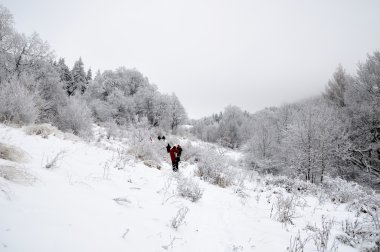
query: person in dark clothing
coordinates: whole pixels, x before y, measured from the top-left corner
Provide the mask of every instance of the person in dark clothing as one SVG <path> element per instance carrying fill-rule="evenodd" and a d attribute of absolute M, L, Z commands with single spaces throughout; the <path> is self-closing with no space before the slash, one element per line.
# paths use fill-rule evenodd
<path fill-rule="evenodd" d="M 180 145 L 178 143 L 177 148 L 177 157 L 178 161 L 180 161 L 181 153 L 182 153 L 182 149 Z"/>
<path fill-rule="evenodd" d="M 178 171 L 177 153 L 177 149 L 176 146 L 173 146 L 170 150 L 170 155 L 172 163 L 172 167 L 174 172 Z"/>
<path fill-rule="evenodd" d="M 162 139 L 161 136 L 158 136 L 158 140 L 160 141 Z"/>
<path fill-rule="evenodd" d="M 165 141 L 166 140 L 165 136 L 161 136 L 163 137 L 161 139 Z"/>
<path fill-rule="evenodd" d="M 169 143 L 168 143 L 167 147 L 166 145 L 167 153 L 171 153 L 170 152 L 171 147 Z"/>
<path fill-rule="evenodd" d="M 180 159 L 182 151 L 182 149 L 180 145 L 178 144 L 176 147 L 176 168 L 178 171 Z"/>

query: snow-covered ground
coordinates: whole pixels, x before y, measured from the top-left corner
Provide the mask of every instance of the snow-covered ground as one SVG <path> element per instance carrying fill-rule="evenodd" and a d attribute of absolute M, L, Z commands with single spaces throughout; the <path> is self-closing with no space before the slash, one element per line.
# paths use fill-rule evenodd
<path fill-rule="evenodd" d="M 303 204 L 297 208 L 294 225 L 282 223 L 273 218 L 273 203 L 282 190 L 278 188 L 268 188 L 259 183 L 260 177 L 251 177 L 244 182 L 244 187 L 233 186 L 225 188 L 212 185 L 194 177 L 204 191 L 203 196 L 199 201 L 193 202 L 180 196 L 177 192 L 176 185 L 179 176 L 192 177 L 196 166 L 182 161 L 179 174 L 173 174 L 168 158 L 160 170 L 148 166 L 125 153 L 117 152 L 128 144 L 103 138 L 98 141 L 88 142 L 61 133 L 44 138 L 34 135 L 27 135 L 23 129 L 0 125 L 0 143 L 15 147 L 25 155 L 24 160 L 14 161 L 0 159 L 0 251 L 7 251 L 193 251 L 285 251 L 294 237 L 300 232 L 302 238 L 307 236 L 306 226 L 321 226 L 322 214 L 337 223 L 332 229 L 332 234 L 327 247 L 329 251 L 358 251 L 353 248 L 334 241 L 334 234 L 339 233 L 341 220 L 354 218 L 353 213 L 346 211 L 344 205 L 337 205 L 327 202 L 321 205 L 317 199 L 311 196 L 302 198 Z M 172 220 L 184 209 L 189 210 L 177 229 L 173 227 Z M 313 241 L 308 241 L 304 251 L 318 251 Z M 57 162 L 50 168 L 46 168 L 58 154 Z M 238 159 L 238 152 L 230 154 Z"/>

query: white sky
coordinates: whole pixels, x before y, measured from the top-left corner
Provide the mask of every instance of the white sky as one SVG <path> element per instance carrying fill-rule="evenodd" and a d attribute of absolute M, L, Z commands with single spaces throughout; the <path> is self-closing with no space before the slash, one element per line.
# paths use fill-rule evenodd
<path fill-rule="evenodd" d="M 287 0 L 264 0 L 260 1 L 250 0 L 119 0 L 90 0 L 86 1 L 70 0 L 61 1 L 45 0 L 0 0 L 14 15 L 17 30 L 29 34 L 36 30 L 43 39 L 48 41 L 58 57 L 64 57 L 71 68 L 76 59 L 82 57 L 86 68 L 91 67 L 93 71 L 99 70 L 115 69 L 120 66 L 138 69 L 165 94 L 175 92 L 184 105 L 191 118 L 197 118 L 221 111 L 228 105 L 237 105 L 246 110 L 254 112 L 268 106 L 274 106 L 304 98 L 321 93 L 330 77 L 340 62 L 351 73 L 355 72 L 357 62 L 365 59 L 366 54 L 380 49 L 380 0 Z"/>

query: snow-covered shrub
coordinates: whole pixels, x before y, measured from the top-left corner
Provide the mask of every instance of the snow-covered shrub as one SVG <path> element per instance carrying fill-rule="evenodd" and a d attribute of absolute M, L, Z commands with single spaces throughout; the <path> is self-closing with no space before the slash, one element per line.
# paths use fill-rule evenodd
<path fill-rule="evenodd" d="M 62 160 L 65 153 L 65 151 L 60 151 L 51 158 L 47 157 L 46 162 L 44 166 L 44 167 L 48 169 L 57 168 L 58 166 L 58 161 L 60 161 Z"/>
<path fill-rule="evenodd" d="M 173 182 L 177 179 L 175 174 L 178 174 L 176 173 L 168 176 L 164 183 L 163 187 L 158 191 L 159 193 L 163 194 L 162 202 L 162 206 L 163 205 L 170 199 L 176 196 L 177 194 L 176 188 L 172 185 L 174 184 Z"/>
<path fill-rule="evenodd" d="M 96 99 L 95 99 L 90 102 L 89 106 L 91 110 L 95 120 L 101 122 L 106 122 L 112 119 L 112 115 L 115 113 L 115 109 L 112 108 L 109 103 Z"/>
<path fill-rule="evenodd" d="M 315 233 L 312 237 L 312 238 L 317 249 L 317 251 L 325 251 L 327 248 L 330 235 L 333 224 L 333 220 L 329 219 L 328 219 L 323 215 L 322 214 L 322 219 L 321 228 L 315 227 L 316 232 Z"/>
<path fill-rule="evenodd" d="M 128 154 L 128 150 L 125 148 L 118 148 L 116 151 L 116 156 L 114 162 L 114 168 L 118 170 L 122 170 L 126 167 L 127 163 L 131 161 L 133 158 L 132 156 Z"/>
<path fill-rule="evenodd" d="M 295 208 L 296 204 L 294 195 L 288 196 L 284 196 L 283 194 L 279 194 L 274 202 L 272 206 L 271 213 L 271 217 L 273 217 L 277 220 L 285 224 L 289 223 L 293 225 L 293 219 L 295 216 Z"/>
<path fill-rule="evenodd" d="M 363 237 L 362 235 L 364 230 L 357 218 L 353 223 L 351 220 L 347 219 L 346 220 L 342 222 L 342 228 L 343 234 L 338 235 L 337 234 L 336 239 L 342 243 L 349 246 L 354 247 L 362 242 Z"/>
<path fill-rule="evenodd" d="M 318 187 L 314 184 L 307 181 L 300 180 L 296 178 L 294 179 L 284 176 L 266 176 L 265 179 L 265 184 L 268 185 L 272 185 L 276 187 L 279 187 L 283 188 L 288 192 L 293 192 L 293 193 L 297 192 L 310 194 L 314 194 L 318 191 Z"/>
<path fill-rule="evenodd" d="M 374 243 L 368 244 L 363 247 L 360 251 L 363 252 L 379 252 L 380 250 L 380 239 L 379 239 Z"/>
<path fill-rule="evenodd" d="M 281 165 L 275 160 L 269 159 L 259 159 L 251 153 L 250 152 L 246 152 L 244 156 L 244 163 L 247 168 L 247 169 L 256 171 L 262 174 L 271 174 L 276 175 L 280 174 L 283 169 Z"/>
<path fill-rule="evenodd" d="M 185 207 L 181 207 L 177 212 L 175 216 L 171 219 L 171 227 L 175 229 L 176 230 L 183 224 L 186 216 L 189 210 L 189 208 Z"/>
<path fill-rule="evenodd" d="M 23 162 L 27 160 L 27 153 L 21 149 L 17 147 L 1 143 L 0 144 L 0 159 L 3 159 L 15 162 Z"/>
<path fill-rule="evenodd" d="M 356 183 L 347 181 L 340 178 L 334 178 L 326 177 L 324 182 L 322 186 L 324 190 L 329 196 L 332 202 L 343 203 L 345 203 L 353 201 L 357 199 L 365 198 L 368 194 L 363 187 Z"/>
<path fill-rule="evenodd" d="M 302 239 L 299 230 L 298 233 L 296 236 L 290 238 L 290 243 L 288 247 L 287 246 L 287 251 L 290 252 L 303 252 L 304 250 L 304 248 L 309 239 L 309 237 L 307 237 L 304 239 Z"/>
<path fill-rule="evenodd" d="M 198 201 L 202 196 L 203 194 L 203 190 L 195 180 L 189 177 L 182 177 L 182 176 L 177 179 L 177 188 L 178 192 L 181 196 L 190 200 L 194 202 Z"/>
<path fill-rule="evenodd" d="M 225 156 L 219 155 L 215 150 L 209 149 L 203 152 L 198 163 L 198 168 L 197 175 L 203 179 L 213 184 L 219 185 L 221 187 L 226 187 L 232 184 L 234 179 L 234 175 L 232 171 L 229 167 L 229 160 Z"/>
<path fill-rule="evenodd" d="M 29 185 L 35 182 L 36 181 L 36 177 L 35 177 L 29 173 L 22 167 L 15 165 L 0 165 L 0 177 L 1 177 L 9 181 L 11 181 L 15 183 L 25 184 Z"/>
<path fill-rule="evenodd" d="M 139 123 L 135 125 L 132 125 L 128 131 L 128 136 L 130 144 L 129 152 L 137 158 L 143 161 L 150 166 L 158 168 L 159 167 L 164 154 L 166 155 L 166 150 L 164 145 L 159 141 L 155 141 L 157 135 L 154 131 L 154 129 L 150 127 L 146 121 Z"/>
<path fill-rule="evenodd" d="M 190 163 L 195 163 L 199 161 L 202 154 L 205 150 L 199 146 L 195 145 L 197 144 L 192 144 L 191 142 L 187 142 L 181 145 L 183 150 L 184 150 L 181 156 L 181 159 Z"/>
<path fill-rule="evenodd" d="M 5 82 L 1 83 L 0 88 L 0 122 L 7 123 L 7 122 L 19 124 L 25 124 L 34 123 L 38 116 L 38 110 L 35 103 L 34 95 L 29 92 L 25 86 L 19 83 L 19 81 L 13 81 L 9 82 Z"/>
<path fill-rule="evenodd" d="M 86 105 L 85 101 L 75 97 L 70 97 L 67 105 L 63 107 L 59 108 L 58 121 L 58 128 L 64 131 L 70 132 L 74 134 L 79 136 L 86 137 L 92 135 L 92 124 L 93 120 L 90 109 Z"/>
<path fill-rule="evenodd" d="M 106 134 L 107 139 L 120 137 L 122 135 L 122 131 L 115 122 L 111 120 L 104 123 L 104 126 L 106 130 Z"/>
<path fill-rule="evenodd" d="M 46 138 L 50 135 L 56 132 L 57 132 L 57 128 L 53 126 L 50 124 L 39 124 L 35 125 L 31 125 L 24 127 L 24 130 L 26 134 L 31 135 L 38 135 L 42 137 L 42 138 Z"/>
<path fill-rule="evenodd" d="M 340 237 L 344 240 L 353 243 L 360 242 L 360 247 L 362 247 L 362 251 L 380 251 L 380 222 L 379 209 L 363 205 L 363 208 L 360 213 L 362 214 L 361 218 L 357 224 L 353 222 L 353 224 L 349 222 L 348 225 L 342 225 L 342 229 L 345 233 Z"/>

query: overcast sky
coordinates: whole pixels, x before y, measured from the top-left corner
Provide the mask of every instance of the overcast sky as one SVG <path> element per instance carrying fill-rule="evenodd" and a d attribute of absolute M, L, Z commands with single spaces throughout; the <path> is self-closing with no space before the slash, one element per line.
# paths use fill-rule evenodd
<path fill-rule="evenodd" d="M 250 0 L 161 0 L 90 0 L 86 1 L 72 0 L 59 1 L 45 0 L 0 0 L 14 15 L 17 30 L 27 34 L 37 31 L 43 39 L 48 41 L 57 57 L 64 57 L 71 68 L 76 59 L 82 57 L 85 67 L 103 71 L 121 66 L 138 69 L 164 93 L 175 93 L 182 102 L 191 118 L 197 118 L 221 111 L 228 105 L 236 105 L 253 113 L 268 106 L 275 106 L 320 94 L 339 63 L 350 73 L 354 73 L 358 62 L 365 60 L 366 54 L 380 49 L 380 0 L 314 0 L 304 1 L 264 0 L 260 1 Z"/>

